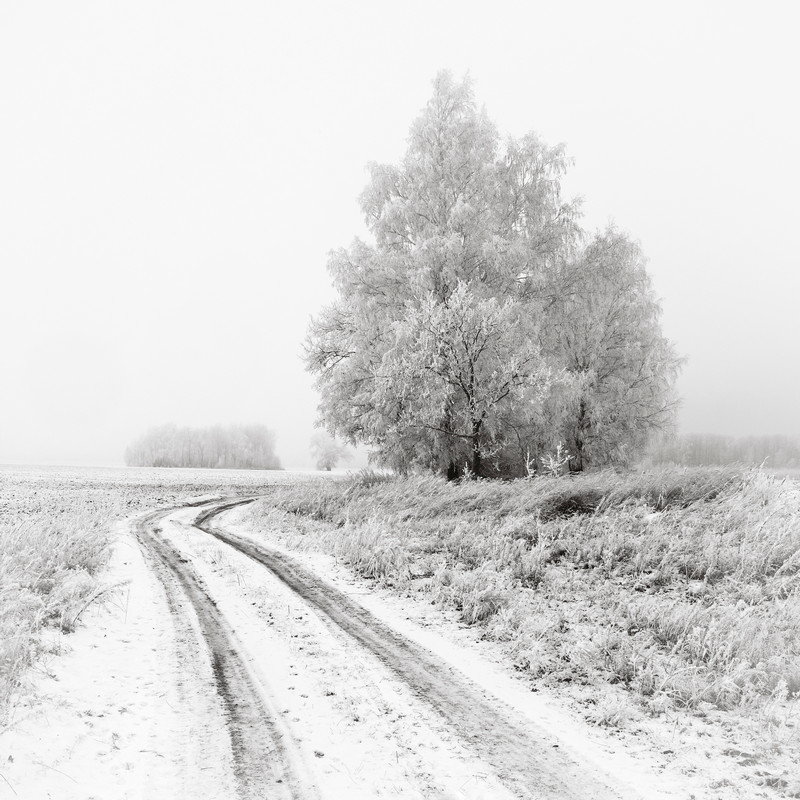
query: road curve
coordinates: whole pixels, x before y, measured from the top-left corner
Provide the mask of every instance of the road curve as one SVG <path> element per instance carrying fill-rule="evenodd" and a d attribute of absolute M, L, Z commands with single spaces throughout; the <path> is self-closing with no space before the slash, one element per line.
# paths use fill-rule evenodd
<path fill-rule="evenodd" d="M 240 800 L 254 800 L 267 797 L 276 800 L 311 800 L 319 795 L 314 786 L 297 774 L 289 750 L 291 743 L 277 716 L 272 712 L 263 691 L 247 666 L 245 657 L 235 634 L 208 593 L 201 579 L 185 558 L 173 549 L 160 534 L 160 520 L 176 509 L 170 508 L 152 512 L 136 522 L 136 535 L 165 590 L 170 613 L 186 622 L 186 614 L 194 614 L 207 651 L 218 694 L 223 704 L 231 745 L 234 772 Z"/>
<path fill-rule="evenodd" d="M 263 543 L 256 543 L 225 529 L 217 518 L 223 512 L 254 500 L 249 498 L 223 501 L 201 512 L 194 523 L 196 527 L 239 551 L 265 567 L 327 620 L 366 648 L 411 689 L 415 696 L 435 710 L 474 753 L 493 768 L 502 782 L 520 797 L 543 800 L 611 800 L 622 796 L 559 749 L 557 742 L 525 721 L 522 716 L 496 698 L 489 696 L 477 685 L 445 661 L 393 630 L 347 596 L 286 554 Z"/>

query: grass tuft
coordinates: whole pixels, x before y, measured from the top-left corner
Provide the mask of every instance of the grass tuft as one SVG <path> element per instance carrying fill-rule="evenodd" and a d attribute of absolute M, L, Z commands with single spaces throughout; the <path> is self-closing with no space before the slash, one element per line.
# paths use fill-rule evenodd
<path fill-rule="evenodd" d="M 53 518 L 40 518 L 32 521 L 0 523 L 0 711 L 6 707 L 13 693 L 17 690 L 26 669 L 36 658 L 40 650 L 39 631 L 46 625 L 55 625 L 65 632 L 73 630 L 78 617 L 99 587 L 98 574 L 107 562 L 109 555 L 108 533 L 95 516 L 83 510 L 63 511 Z"/>

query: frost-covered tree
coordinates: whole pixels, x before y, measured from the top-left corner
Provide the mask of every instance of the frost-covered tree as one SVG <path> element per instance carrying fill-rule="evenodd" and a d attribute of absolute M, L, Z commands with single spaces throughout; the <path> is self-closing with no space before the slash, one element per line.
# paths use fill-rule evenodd
<path fill-rule="evenodd" d="M 310 450 L 318 470 L 330 471 L 341 461 L 346 461 L 351 459 L 352 455 L 345 444 L 336 440 L 324 431 L 318 431 L 312 437 L 310 446 Z"/>
<path fill-rule="evenodd" d="M 374 243 L 356 240 L 350 248 L 333 253 L 328 264 L 341 299 L 325 310 L 313 323 L 307 346 L 307 366 L 318 376 L 323 420 L 332 432 L 373 445 L 381 459 L 398 466 L 419 462 L 451 472 L 461 469 L 464 461 L 483 470 L 483 456 L 499 446 L 496 419 L 518 389 L 497 400 L 491 414 L 483 407 L 468 424 L 458 405 L 472 402 L 463 391 L 443 401 L 444 378 L 433 382 L 431 369 L 426 370 L 425 392 L 417 394 L 414 413 L 399 408 L 399 398 L 409 398 L 409 371 L 400 367 L 425 360 L 415 349 L 422 339 L 421 323 L 444 324 L 434 312 L 438 304 L 445 305 L 462 286 L 458 308 L 474 302 L 476 313 L 496 314 L 499 306 L 480 303 L 493 299 L 518 303 L 544 281 L 542 277 L 577 239 L 576 207 L 561 200 L 559 182 L 567 164 L 561 148 L 548 148 L 533 135 L 503 143 L 491 122 L 476 106 L 469 81 L 459 83 L 443 72 L 435 81 L 433 97 L 412 127 L 407 154 L 399 167 L 371 164 L 371 180 L 360 200 Z M 512 363 L 528 363 L 535 341 L 520 334 L 502 344 Z M 526 312 L 522 305 L 502 313 L 522 320 Z M 474 397 L 489 402 L 476 384 Z M 454 353 L 460 345 L 455 339 L 449 343 Z M 432 405 L 422 409 L 422 397 Z M 533 324 L 524 328 L 531 335 Z"/>
<path fill-rule="evenodd" d="M 330 265 L 343 290 L 352 289 L 374 298 L 391 290 L 391 299 L 424 296 L 431 291 L 440 300 L 445 300 L 460 281 L 470 284 L 478 294 L 504 297 L 535 288 L 543 271 L 575 241 L 577 207 L 561 199 L 560 180 L 568 165 L 562 147 L 547 147 L 534 135 L 502 141 L 494 125 L 476 105 L 469 79 L 458 84 L 446 71 L 435 79 L 433 96 L 410 130 L 408 150 L 400 166 L 370 164 L 371 181 L 361 195 L 361 206 L 376 244 L 370 245 L 357 241 L 350 250 L 334 253 Z"/>
<path fill-rule="evenodd" d="M 376 396 L 379 407 L 391 411 L 393 423 L 384 433 L 384 443 L 395 457 L 402 456 L 400 464 L 420 462 L 456 475 L 466 469 L 476 475 L 495 474 L 500 470 L 492 462 L 501 451 L 508 432 L 505 425 L 504 408 L 526 413 L 529 421 L 535 419 L 552 379 L 551 371 L 541 354 L 532 321 L 525 314 L 525 306 L 510 299 L 476 298 L 465 282 L 459 282 L 453 292 L 441 303 L 431 291 L 420 304 L 410 307 L 404 319 L 394 326 L 394 346 L 386 352 L 376 378 Z"/>
<path fill-rule="evenodd" d="M 640 451 L 652 434 L 670 427 L 677 401 L 672 387 L 681 362 L 660 329 L 660 306 L 654 294 L 640 246 L 620 231 L 610 228 L 594 237 L 565 271 L 569 277 L 552 293 L 546 309 L 547 324 L 543 326 L 553 360 L 569 372 L 571 391 L 562 397 L 561 419 L 553 426 L 558 440 L 564 441 L 572 456 L 571 469 L 583 470 L 586 466 L 623 463 Z"/>
<path fill-rule="evenodd" d="M 178 427 L 171 423 L 151 429 L 128 447 L 125 454 L 126 465 L 132 466 L 267 469 L 280 469 L 280 462 L 275 452 L 275 434 L 263 425 L 248 425 L 216 426 L 204 428 Z"/>
<path fill-rule="evenodd" d="M 612 440 L 641 427 L 619 421 L 610 406 L 616 399 L 644 398 L 648 391 L 618 370 L 606 376 L 604 363 L 585 367 L 607 343 L 592 347 L 570 328 L 594 330 L 591 317 L 605 313 L 597 297 L 613 290 L 614 270 L 602 277 L 601 243 L 586 247 L 578 223 L 578 205 L 561 198 L 560 180 L 568 164 L 562 147 L 549 147 L 532 134 L 504 141 L 474 99 L 470 80 L 458 82 L 445 72 L 436 77 L 433 96 L 411 128 L 406 154 L 399 166 L 373 164 L 360 202 L 372 238 L 331 253 L 329 267 L 339 298 L 313 321 L 307 341 L 307 367 L 317 376 L 322 420 L 331 433 L 371 445 L 379 460 L 401 469 L 417 464 L 457 475 L 465 467 L 478 474 L 524 474 L 527 464 L 564 440 L 579 468 L 622 452 Z M 643 380 L 659 371 L 658 358 L 642 361 Z M 577 449 L 589 413 L 591 436 Z M 604 330 L 614 331 L 618 317 L 609 311 Z M 650 323 L 645 301 L 633 317 Z M 634 326 L 625 324 L 611 337 L 629 336 Z M 604 285 L 592 289 L 593 273 L 599 268 Z M 563 326 L 564 313 L 581 315 Z M 658 374 L 658 380 L 666 386 L 670 376 Z M 619 272 L 639 278 L 634 269 Z"/>

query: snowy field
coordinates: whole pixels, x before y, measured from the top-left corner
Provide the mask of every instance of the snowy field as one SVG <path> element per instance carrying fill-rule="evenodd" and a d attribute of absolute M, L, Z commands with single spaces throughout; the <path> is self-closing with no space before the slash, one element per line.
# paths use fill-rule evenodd
<path fill-rule="evenodd" d="M 108 582 L 103 573 L 116 539 L 114 524 L 141 510 L 183 502 L 199 495 L 219 496 L 259 491 L 267 482 L 299 480 L 301 475 L 279 472 L 99 468 L 0 466 L 0 612 L 0 662 L 3 668 L 0 677 L 0 714 L 4 713 L 27 668 L 40 654 L 40 633 L 46 626 L 69 632 L 86 605 L 107 588 Z"/>
<path fill-rule="evenodd" d="M 0 525 L 6 543 L 70 541 L 73 549 L 55 551 L 70 562 L 56 565 L 30 547 L 22 561 L 3 549 L 2 619 L 20 625 L 17 634 L 4 627 L 4 645 L 23 633 L 28 648 L 11 681 L 0 732 L 0 798 L 312 798 L 680 798 L 776 797 L 775 786 L 756 787 L 725 776 L 707 754 L 725 746 L 725 738 L 676 716 L 628 732 L 591 725 L 570 697 L 543 686 L 537 691 L 511 668 L 501 644 L 483 640 L 480 630 L 422 594 L 383 582 L 367 581 L 314 542 L 335 535 L 335 527 L 272 509 L 269 500 L 276 487 L 309 479 L 302 473 L 140 469 L 1 468 Z M 17 595 L 8 590 L 12 567 Z"/>

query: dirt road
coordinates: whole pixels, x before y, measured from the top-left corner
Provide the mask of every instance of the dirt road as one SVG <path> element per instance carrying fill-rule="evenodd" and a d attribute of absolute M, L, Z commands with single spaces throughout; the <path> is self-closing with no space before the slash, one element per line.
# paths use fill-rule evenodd
<path fill-rule="evenodd" d="M 198 507 L 150 514 L 137 522 L 136 533 L 162 585 L 188 668 L 196 668 L 198 659 L 207 659 L 229 735 L 233 773 L 240 798 L 409 797 L 534 798 L 619 798 L 636 796 L 596 770 L 571 758 L 551 734 L 467 677 L 459 669 L 385 624 L 368 610 L 285 552 L 225 527 L 225 512 L 247 501 L 226 499 Z"/>
<path fill-rule="evenodd" d="M 181 634 L 179 638 L 186 645 L 191 638 L 192 620 L 186 617 L 195 617 L 220 699 L 224 705 L 226 725 L 230 736 L 233 767 L 240 798 L 310 798 L 318 796 L 312 785 L 306 785 L 293 764 L 291 738 L 274 709 L 265 688 L 261 686 L 250 670 L 241 643 L 191 565 L 161 535 L 160 521 L 170 512 L 159 511 L 148 515 L 137 523 L 137 534 L 164 589 L 169 609 Z"/>

